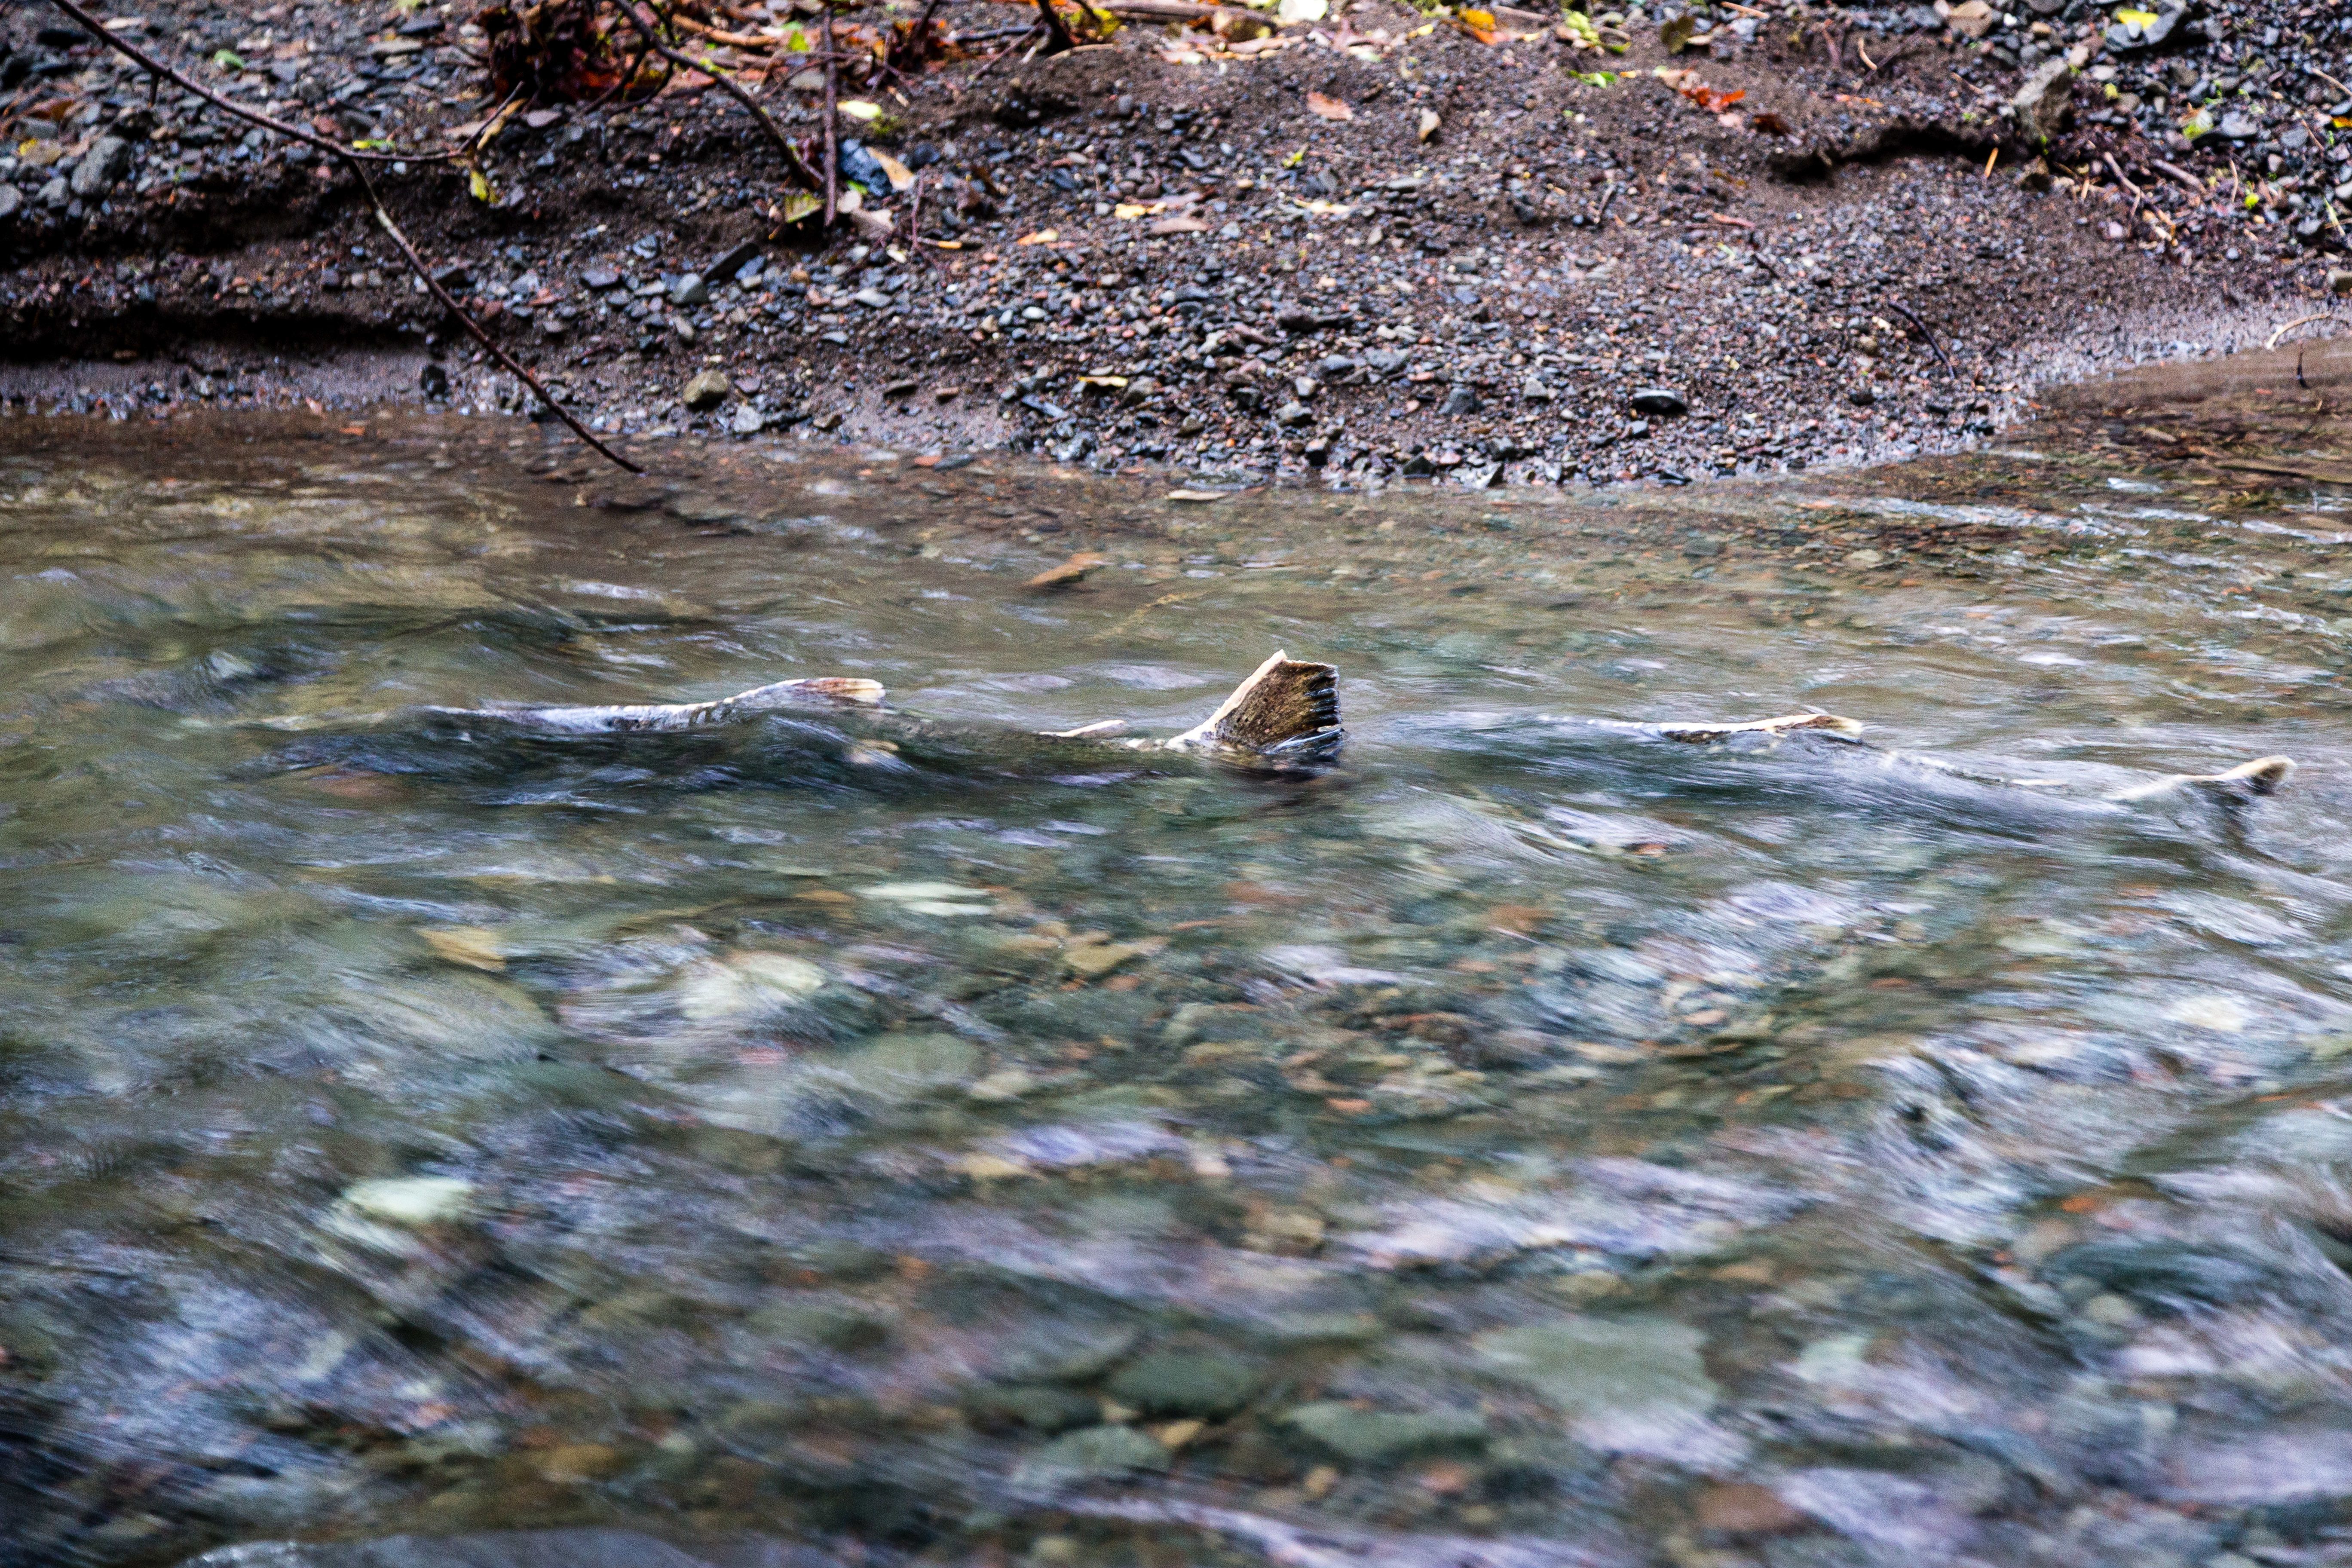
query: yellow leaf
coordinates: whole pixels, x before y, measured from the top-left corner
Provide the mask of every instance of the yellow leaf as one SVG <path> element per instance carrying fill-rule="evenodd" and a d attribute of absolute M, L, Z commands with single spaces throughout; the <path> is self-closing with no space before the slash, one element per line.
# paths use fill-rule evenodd
<path fill-rule="evenodd" d="M 795 191 L 786 195 L 782 205 L 782 221 L 788 224 L 798 222 L 811 216 L 821 213 L 824 205 L 822 198 L 812 193 Z"/>
<path fill-rule="evenodd" d="M 889 180 L 894 191 L 906 191 L 913 185 L 915 175 L 903 163 L 878 149 L 868 148 L 869 153 L 883 169 Z"/>
<path fill-rule="evenodd" d="M 837 104 L 838 110 L 844 115 L 864 121 L 870 121 L 878 118 L 882 112 L 880 106 L 870 101 L 860 100 L 845 100 Z"/>
<path fill-rule="evenodd" d="M 495 195 L 490 184 L 479 170 L 469 171 L 468 186 L 470 193 L 475 199 L 487 203 L 494 202 Z"/>
<path fill-rule="evenodd" d="M 1459 15 L 1461 21 L 1471 27 L 1486 31 L 1493 31 L 1496 26 L 1496 19 L 1491 12 L 1479 9 L 1465 9 Z"/>
<path fill-rule="evenodd" d="M 1148 216 L 1160 210 L 1156 205 L 1146 205 L 1128 203 L 1115 205 L 1114 216 L 1120 220 L 1131 220 Z"/>
<path fill-rule="evenodd" d="M 2126 24 L 2136 24 L 2145 28 L 2159 20 L 2156 13 L 2132 8 L 2122 8 L 2114 13 L 2116 21 Z"/>
<path fill-rule="evenodd" d="M 1015 243 L 1020 246 L 1028 246 L 1055 243 L 1058 239 L 1058 232 L 1051 228 L 1039 230 L 1017 239 Z"/>
<path fill-rule="evenodd" d="M 1311 215 L 1346 217 L 1351 214 L 1351 207 L 1320 199 L 1304 200 L 1291 198 L 1296 205 Z"/>

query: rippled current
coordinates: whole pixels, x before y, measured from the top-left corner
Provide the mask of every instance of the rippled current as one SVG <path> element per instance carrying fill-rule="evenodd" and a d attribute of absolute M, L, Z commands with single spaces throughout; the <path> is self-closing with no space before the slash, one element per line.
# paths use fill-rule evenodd
<path fill-rule="evenodd" d="M 1640 495 L 1258 493 L 1186 505 L 1158 482 L 803 447 L 665 455 L 676 478 L 616 481 L 557 447 L 424 425 L 355 438 L 295 424 L 132 428 L 18 419 L 0 432 L 0 1563 L 165 1564 L 242 1542 L 461 1539 L 220 1553 L 253 1564 L 1299 1565 L 1319 1568 L 2352 1562 L 2352 716 L 2344 671 L 2352 482 L 2302 446 L 2235 474 L 2169 462 L 2082 426 L 1978 458 L 1812 483 Z M 1172 733 L 1276 647 L 1339 666 L 1349 745 L 1327 772 L 1257 773 L 1031 735 L 1112 717 Z M 696 735 L 552 740 L 430 709 L 703 699 L 807 673 L 877 679 L 895 710 L 778 713 Z M 1684 744 L 1636 726 L 1810 709 L 1856 718 L 1874 749 L 1811 736 Z M 2271 752 L 2302 763 L 2275 799 L 2105 796 Z M 1076 553 L 1103 558 L 1076 587 L 1024 586 Z"/>

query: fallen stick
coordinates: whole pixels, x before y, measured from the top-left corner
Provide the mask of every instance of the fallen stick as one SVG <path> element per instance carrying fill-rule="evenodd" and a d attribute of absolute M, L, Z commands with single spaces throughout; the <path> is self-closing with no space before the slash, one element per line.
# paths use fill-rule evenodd
<path fill-rule="evenodd" d="M 529 385 L 541 403 L 589 447 L 626 471 L 640 475 L 645 469 L 609 448 L 559 404 L 538 378 L 506 352 L 432 275 L 422 258 L 391 216 L 366 169 L 362 155 L 332 141 L 236 104 L 117 37 L 73 0 L 49 0 L 79 26 L 141 66 L 233 116 L 327 153 L 340 160 L 361 185 L 379 224 L 394 243 L 416 278 L 500 365 Z M 439 154 L 441 161 L 457 155 Z"/>
<path fill-rule="evenodd" d="M 772 118 L 730 73 L 699 62 L 665 44 L 634 3 L 623 8 L 649 47 L 674 65 L 704 72 L 744 106 L 756 119 L 786 158 L 797 176 L 813 188 L 817 184 L 814 173 Z"/>
<path fill-rule="evenodd" d="M 1958 380 L 1957 369 L 1926 323 L 1905 304 L 1890 298 L 1887 303 L 1918 330 L 1947 370 L 1948 378 Z"/>
<path fill-rule="evenodd" d="M 2165 161 L 2152 159 L 2149 165 L 2158 172 L 2170 178 L 2199 197 L 2209 197 L 2212 193 L 2205 184 L 2190 172 L 2179 166 Z"/>
<path fill-rule="evenodd" d="M 2305 316 L 2284 323 L 2274 331 L 2265 343 L 2265 349 L 2274 349 L 2285 333 L 2300 326 L 2315 322 L 2339 320 L 2336 315 L 2326 313 Z"/>
<path fill-rule="evenodd" d="M 820 0 L 824 6 L 824 80 L 823 213 L 824 227 L 829 232 L 837 218 L 838 198 L 837 54 L 831 0 Z"/>

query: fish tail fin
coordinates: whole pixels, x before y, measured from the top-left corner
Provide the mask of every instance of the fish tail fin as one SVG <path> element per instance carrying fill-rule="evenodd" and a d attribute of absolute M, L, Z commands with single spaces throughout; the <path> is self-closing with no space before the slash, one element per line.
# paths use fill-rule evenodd
<path fill-rule="evenodd" d="M 1279 649 L 1237 687 L 1205 721 L 1163 744 L 1170 750 L 1209 750 L 1271 757 L 1296 758 L 1325 754 L 1336 748 L 1342 737 L 1336 667 L 1328 664 L 1292 661 Z"/>
<path fill-rule="evenodd" d="M 2112 802 L 2131 803 L 2160 798 L 2190 788 L 2225 801 L 2242 802 L 2274 795 L 2284 788 L 2298 766 L 2294 760 L 2283 754 L 2261 757 L 2212 775 L 2168 775 L 2108 795 Z"/>

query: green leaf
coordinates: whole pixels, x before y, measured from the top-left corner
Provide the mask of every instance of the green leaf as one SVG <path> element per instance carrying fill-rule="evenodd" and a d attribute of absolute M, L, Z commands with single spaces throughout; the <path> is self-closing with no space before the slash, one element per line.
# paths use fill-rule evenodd
<path fill-rule="evenodd" d="M 486 203 L 495 203 L 495 192 L 484 174 L 478 170 L 470 170 L 468 174 L 468 189 L 474 198 Z"/>
<path fill-rule="evenodd" d="M 356 141 L 352 143 L 354 150 L 364 151 L 390 151 L 392 144 L 388 140 L 377 138 Z"/>
<path fill-rule="evenodd" d="M 226 70 L 241 71 L 246 68 L 246 62 L 231 49 L 220 48 L 212 58 L 212 62 L 216 68 Z"/>
<path fill-rule="evenodd" d="M 1298 150 L 1283 160 L 1282 166 L 1286 168 L 1296 168 L 1302 164 L 1307 150 L 1307 146 L 1303 144 Z"/>
<path fill-rule="evenodd" d="M 821 197 L 810 193 L 795 191 L 787 194 L 782 205 L 782 219 L 787 224 L 796 223 L 822 212 L 824 204 Z"/>

